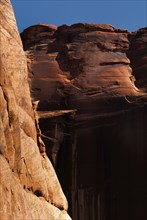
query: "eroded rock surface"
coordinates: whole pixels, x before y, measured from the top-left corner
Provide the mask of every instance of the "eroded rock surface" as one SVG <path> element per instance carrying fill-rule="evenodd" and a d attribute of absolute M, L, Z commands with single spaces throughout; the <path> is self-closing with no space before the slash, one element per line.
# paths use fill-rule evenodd
<path fill-rule="evenodd" d="M 46 219 L 64 219 L 65 215 L 67 220 L 71 218 L 66 213 L 68 206 L 67 201 L 64 195 L 54 169 L 45 152 L 40 153 L 37 138 L 38 134 L 35 124 L 36 117 L 33 110 L 28 83 L 28 74 L 26 58 L 23 50 L 21 41 L 18 32 L 12 8 L 10 1 L 2 0 L 0 3 L 0 48 L 1 52 L 0 57 L 0 172 L 0 219 L 3 220 L 24 219 L 22 220 L 35 219 L 43 220 Z"/>
<path fill-rule="evenodd" d="M 120 109 L 122 109 L 121 102 L 124 105 L 135 99 L 132 97 L 140 97 L 144 93 L 134 85 L 135 78 L 130 67 L 130 60 L 127 55 L 130 45 L 128 38 L 128 32 L 124 30 L 114 28 L 113 26 L 107 25 L 92 25 L 80 23 L 69 27 L 65 25 L 62 26 L 57 29 L 55 27 L 47 25 L 39 25 L 31 27 L 25 30 L 21 35 L 28 59 L 28 64 L 31 89 L 31 93 L 34 100 L 39 100 L 39 109 L 46 110 L 68 108 L 75 108 L 86 113 L 96 111 L 103 112 L 108 100 L 120 99 Z M 99 100 L 101 100 L 101 105 L 99 105 Z M 35 40 L 33 37 L 35 33 Z"/>
<path fill-rule="evenodd" d="M 29 75 L 31 96 L 36 104 L 40 117 L 39 122 L 45 144 L 47 149 L 47 153 L 55 167 L 69 201 L 70 212 L 74 220 L 122 220 L 139 219 L 146 220 L 147 192 L 146 188 L 147 182 L 146 172 L 147 166 L 146 158 L 147 148 L 147 140 L 146 136 L 147 128 L 146 105 L 147 101 L 146 88 L 146 58 L 147 54 L 146 45 L 146 28 L 141 29 L 134 33 L 130 33 L 125 30 L 118 29 L 110 25 L 100 25 L 79 23 L 71 26 L 64 25 L 57 28 L 50 25 L 38 25 L 27 28 L 21 35 L 28 62 Z M 58 113 L 71 110 L 66 114 L 60 114 Z M 50 117 L 51 113 L 54 117 Z M 64 172 L 60 172 L 63 168 Z"/>
<path fill-rule="evenodd" d="M 143 28 L 139 30 L 130 34 L 129 36 L 130 44 L 130 48 L 128 52 L 128 56 L 130 57 L 131 62 L 131 66 L 133 70 L 133 73 L 136 79 L 136 86 L 144 90 L 145 91 L 147 91 L 147 76 L 146 72 L 147 68 L 147 28 Z"/>

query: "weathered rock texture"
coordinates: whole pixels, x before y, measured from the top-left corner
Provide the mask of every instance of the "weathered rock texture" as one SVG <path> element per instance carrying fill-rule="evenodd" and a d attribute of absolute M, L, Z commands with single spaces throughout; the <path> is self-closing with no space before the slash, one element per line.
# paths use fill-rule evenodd
<path fill-rule="evenodd" d="M 135 76 L 136 80 L 136 85 L 137 87 L 142 89 L 145 91 L 147 91 L 147 76 L 146 72 L 147 68 L 147 28 L 143 28 L 138 31 L 129 35 L 130 44 L 130 48 L 128 52 L 128 56 L 130 57 L 131 61 L 131 66 L 133 70 L 133 75 Z"/>
<path fill-rule="evenodd" d="M 66 198 L 63 193 L 53 167 L 46 154 L 45 150 L 40 152 L 41 144 L 45 147 L 38 134 L 39 130 L 37 126 L 37 118 L 35 112 L 33 111 L 28 83 L 28 74 L 26 58 L 23 50 L 21 41 L 18 32 L 12 8 L 9 0 L 1 0 L 0 5 L 0 88 L 0 220 L 12 220 L 17 219 L 22 220 L 37 219 L 41 220 L 66 219 L 70 219 L 66 212 L 68 207 Z"/>
<path fill-rule="evenodd" d="M 51 25 L 38 25 L 27 28 L 21 35 L 28 62 L 29 77 L 31 94 L 39 114 L 39 121 L 43 139 L 46 145 L 48 155 L 51 159 L 58 173 L 64 190 L 69 200 L 70 211 L 74 220 L 131 220 L 143 220 L 147 219 L 146 213 L 147 199 L 147 164 L 146 160 L 147 150 L 147 139 L 146 135 L 147 129 L 147 96 L 146 92 L 147 80 L 146 59 L 147 55 L 146 44 L 146 39 L 147 28 L 141 29 L 134 33 L 130 33 L 124 30 L 117 29 L 110 25 L 99 25 L 79 23 L 71 26 L 64 25 L 57 28 Z"/>

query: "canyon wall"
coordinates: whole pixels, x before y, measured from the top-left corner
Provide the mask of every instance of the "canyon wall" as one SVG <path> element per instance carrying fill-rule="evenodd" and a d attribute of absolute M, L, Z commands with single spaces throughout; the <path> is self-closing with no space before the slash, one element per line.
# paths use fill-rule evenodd
<path fill-rule="evenodd" d="M 9 0 L 1 0 L 0 5 L 0 220 L 12 220 L 17 219 L 21 220 L 38 219 L 40 220 L 49 219 L 47 220 L 72 219 L 68 216 L 67 211 L 68 205 L 53 167 L 46 154 L 45 145 L 41 139 L 39 129 L 37 124 L 38 120 L 35 110 L 32 105 L 28 81 L 28 76 L 27 63 L 19 34 L 17 28 L 16 23 L 11 4 Z"/>
<path fill-rule="evenodd" d="M 10 0 L 1 0 L 0 5 L 0 108 L 0 214 L 1 220 L 25 219 L 33 219 L 66 220 L 71 219 L 67 213 L 68 206 L 67 199 L 69 203 L 69 212 L 73 220 L 146 220 L 147 194 L 147 162 L 146 158 L 147 152 L 147 69 L 147 28 L 143 28 L 133 33 L 104 24 L 92 24 L 80 23 L 69 26 L 65 25 L 59 27 L 45 24 L 35 25 L 25 29 L 21 35 L 22 43 L 19 36 Z M 22 48 L 23 43 L 24 52 Z"/>
<path fill-rule="evenodd" d="M 43 24 L 32 26 L 23 31 L 21 36 L 28 63 L 30 90 L 33 101 L 36 106 L 39 117 L 39 123 L 43 139 L 46 146 L 48 156 L 51 160 L 61 182 L 62 187 L 69 201 L 69 210 L 73 220 L 131 220 L 145 220 L 147 217 L 146 213 L 147 199 L 147 177 L 146 173 L 147 167 L 146 157 L 147 153 L 147 100 L 146 87 L 147 77 L 146 73 L 147 43 L 147 28 L 143 28 L 130 34 L 127 30 L 118 29 L 110 25 L 98 24 L 90 24 L 80 23 L 69 26 L 65 25 L 58 27 Z"/>

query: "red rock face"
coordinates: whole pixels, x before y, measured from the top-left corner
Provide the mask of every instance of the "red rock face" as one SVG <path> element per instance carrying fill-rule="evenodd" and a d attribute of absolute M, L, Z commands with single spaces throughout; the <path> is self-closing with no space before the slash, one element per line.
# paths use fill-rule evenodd
<path fill-rule="evenodd" d="M 129 35 L 130 43 L 130 48 L 128 52 L 128 56 L 130 57 L 131 62 L 131 66 L 133 70 L 133 73 L 136 79 L 136 85 L 139 89 L 140 88 L 145 91 L 147 90 L 147 76 L 146 72 L 147 66 L 147 28 L 143 28 Z"/>
<path fill-rule="evenodd" d="M 145 94 L 137 86 L 140 80 L 136 76 L 136 69 L 133 68 L 133 73 L 131 66 L 133 63 L 133 41 L 129 42 L 130 35 L 127 31 L 115 28 L 109 25 L 92 25 L 79 23 L 69 27 L 64 25 L 60 27 L 56 30 L 56 28 L 48 25 L 40 25 L 31 27 L 25 30 L 21 35 L 28 60 L 28 64 L 30 83 L 31 93 L 34 101 L 39 100 L 39 110 L 49 110 L 74 109 L 78 110 L 79 120 L 84 120 L 92 117 L 96 117 L 100 114 L 109 114 L 115 111 L 121 111 L 125 108 L 133 108 Z M 109 104 L 117 102 L 117 105 Z M 35 41 L 33 37 L 35 34 Z"/>
<path fill-rule="evenodd" d="M 0 219 L 4 220 L 21 219 L 19 220 L 38 219 L 42 220 L 47 219 L 71 219 L 67 213 L 68 204 L 62 190 L 56 174 L 50 161 L 46 154 L 43 143 L 40 136 L 35 109 L 33 110 L 30 93 L 28 82 L 28 78 L 27 63 L 20 38 L 17 28 L 16 23 L 10 1 L 1 0 L 0 5 L 0 47 L 1 51 L 0 58 Z"/>
<path fill-rule="evenodd" d="M 64 25 L 58 28 L 48 25 L 36 25 L 25 30 L 21 35 L 28 60 L 29 77 L 31 94 L 32 99 L 38 103 L 38 109 L 40 117 L 40 127 L 47 149 L 47 153 L 56 169 L 63 188 L 68 198 L 70 210 L 73 220 L 124 220 L 137 219 L 146 220 L 146 208 L 147 202 L 146 197 L 147 193 L 146 188 L 147 181 L 146 174 L 147 162 L 146 164 L 147 142 L 146 134 L 147 130 L 146 103 L 147 99 L 146 92 L 146 58 L 147 54 L 146 45 L 146 28 L 141 29 L 134 33 L 129 33 L 125 30 L 117 29 L 110 25 L 100 25 L 79 23 L 71 26 Z"/>

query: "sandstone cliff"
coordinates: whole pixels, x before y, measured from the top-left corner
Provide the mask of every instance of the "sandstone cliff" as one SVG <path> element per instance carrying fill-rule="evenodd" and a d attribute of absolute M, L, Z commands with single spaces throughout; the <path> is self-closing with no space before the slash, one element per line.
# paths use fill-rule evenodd
<path fill-rule="evenodd" d="M 22 220 L 37 219 L 42 220 L 46 219 L 50 220 L 57 219 L 70 219 L 66 212 L 68 207 L 66 199 L 61 188 L 55 172 L 44 150 L 40 154 L 39 147 L 42 143 L 38 136 L 37 132 L 39 132 L 35 125 L 35 119 L 37 125 L 37 118 L 34 113 L 32 106 L 28 82 L 28 77 L 27 64 L 21 41 L 18 32 L 14 16 L 12 7 L 9 0 L 1 0 L 0 5 L 0 87 L 0 220 L 10 220 L 17 219 Z"/>
<path fill-rule="evenodd" d="M 145 95 L 143 89 L 139 91 L 139 88 L 145 88 L 146 77 L 145 73 L 146 61 L 146 54 L 145 37 L 146 29 L 141 30 L 131 36 L 132 39 L 137 35 L 141 35 L 144 40 L 141 47 L 137 50 L 136 55 L 133 51 L 135 46 L 139 40 L 135 38 L 135 44 L 133 41 L 129 42 L 129 38 L 131 34 L 124 30 L 116 29 L 109 25 L 101 25 L 75 24 L 70 27 L 63 25 L 56 30 L 56 27 L 49 25 L 39 25 L 28 28 L 21 34 L 28 61 L 28 65 L 31 90 L 31 94 L 34 100 L 39 100 L 39 109 L 45 110 L 69 108 L 74 108 L 85 111 L 85 114 L 92 111 L 104 111 L 104 105 L 108 105 L 106 100 L 113 100 L 118 99 L 125 105 L 131 101 L 135 102 L 134 97 L 138 98 Z M 143 71 L 141 71 L 143 76 L 137 75 L 137 68 L 133 67 L 133 75 L 131 66 L 135 64 L 139 69 L 142 66 Z M 140 78 L 145 81 L 142 87 L 137 86 L 140 82 Z M 87 101 L 93 104 L 91 105 L 87 105 Z M 136 60 L 141 63 L 137 66 Z M 101 100 L 101 105 L 98 105 L 99 100 Z M 138 55 L 142 53 L 141 59 Z M 92 106 L 95 102 L 95 107 Z M 122 109 L 120 104 L 120 110 Z"/>
<path fill-rule="evenodd" d="M 146 158 L 147 152 L 147 78 L 146 74 L 147 48 L 147 27 L 132 33 L 109 25 L 80 23 L 70 26 L 65 25 L 58 27 L 51 25 L 42 24 L 29 27 L 21 34 L 25 55 L 22 48 L 22 44 L 18 33 L 12 8 L 9 0 L 0 0 L 0 47 L 1 51 L 0 58 L 0 149 L 0 216 L 2 220 L 27 219 L 57 219 L 71 219 L 67 214 L 67 201 L 63 193 L 54 169 L 55 168 L 63 189 L 69 202 L 69 211 L 72 216 L 73 220 L 131 220 L 146 220 L 147 192 L 147 162 Z"/>
<path fill-rule="evenodd" d="M 146 136 L 147 128 L 147 97 L 146 90 L 147 86 L 146 65 L 147 50 L 146 45 L 147 39 L 146 35 L 147 29 L 143 28 L 133 33 L 107 25 L 99 25 L 79 23 L 71 26 L 64 25 L 58 28 L 51 25 L 37 25 L 27 28 L 21 35 L 28 63 L 30 89 L 32 97 L 37 109 L 39 117 L 39 122 L 43 139 L 46 145 L 47 154 L 55 167 L 69 202 L 70 212 L 74 220 L 125 220 L 146 220 L 147 191 L 146 189 L 147 181 L 146 173 L 147 165 L 146 159 L 147 147 L 147 140 Z"/>

